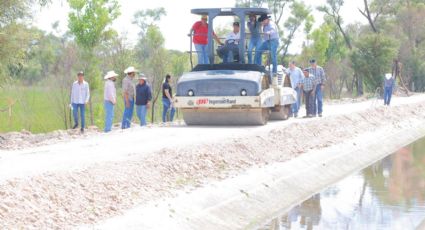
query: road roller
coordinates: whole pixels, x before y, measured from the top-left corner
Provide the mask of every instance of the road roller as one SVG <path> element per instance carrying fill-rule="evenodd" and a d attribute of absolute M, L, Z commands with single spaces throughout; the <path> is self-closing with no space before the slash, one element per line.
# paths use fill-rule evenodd
<path fill-rule="evenodd" d="M 208 42 L 209 64 L 198 64 L 189 72 L 183 74 L 178 80 L 174 97 L 174 106 L 180 110 L 187 125 L 264 125 L 270 120 L 288 120 L 291 104 L 295 103 L 297 93 L 291 88 L 289 77 L 284 73 L 277 73 L 283 75 L 283 80 L 281 84 L 278 83 L 278 76 L 271 73 L 263 65 L 251 64 L 246 64 L 246 46 L 249 33 L 245 33 L 246 16 L 253 14 L 258 15 L 271 13 L 267 8 L 216 8 L 212 9 L 193 9 L 192 13 L 198 15 L 208 15 Z M 218 16 L 232 16 L 239 19 L 240 25 L 240 40 L 238 46 L 239 53 L 231 62 L 221 63 L 215 63 L 217 58 L 214 50 L 218 47 L 214 44 L 213 33 L 213 21 Z M 192 64 L 192 48 L 189 51 Z M 265 53 L 267 60 L 270 55 L 269 53 Z M 190 35 L 192 47 L 192 33 Z"/>

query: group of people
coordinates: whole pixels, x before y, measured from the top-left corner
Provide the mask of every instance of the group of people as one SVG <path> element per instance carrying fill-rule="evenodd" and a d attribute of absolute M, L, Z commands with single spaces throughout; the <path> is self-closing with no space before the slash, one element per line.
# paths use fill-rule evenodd
<path fill-rule="evenodd" d="M 262 55 L 265 51 L 269 51 L 271 55 L 271 62 L 273 66 L 272 73 L 277 74 L 277 50 L 279 46 L 279 35 L 277 27 L 275 23 L 271 21 L 271 17 L 266 14 L 261 15 L 257 20 L 257 15 L 251 14 L 247 23 L 247 26 L 250 31 L 251 37 L 248 46 L 248 63 L 261 65 L 262 59 Z M 202 15 L 200 21 L 195 22 L 192 27 L 190 33 L 193 34 L 193 42 L 198 58 L 198 64 L 210 64 L 208 46 L 208 15 Z M 233 22 L 233 30 L 226 37 L 224 43 L 220 41 L 216 34 L 212 32 L 213 39 L 222 46 L 218 50 L 218 55 L 223 58 L 223 63 L 231 62 L 239 59 L 239 48 L 238 46 L 240 42 L 240 22 Z M 254 59 L 253 58 L 253 51 L 255 52 Z"/>
<path fill-rule="evenodd" d="M 126 76 L 124 78 L 122 82 L 122 89 L 124 105 L 123 118 L 122 116 L 121 128 L 124 129 L 130 128 L 133 117 L 134 109 L 142 127 L 147 124 L 146 120 L 147 112 L 151 105 L 152 97 L 152 93 L 151 88 L 147 82 L 147 77 L 133 67 L 128 67 L 124 72 Z M 90 89 L 89 85 L 84 79 L 84 72 L 78 72 L 77 76 L 77 80 L 73 83 L 71 91 L 71 108 L 73 112 L 74 124 L 73 129 L 80 127 L 80 131 L 84 133 L 85 123 L 85 106 L 89 103 L 90 97 Z M 119 75 L 113 71 L 109 71 L 104 77 L 105 82 L 104 87 L 104 99 L 105 125 L 104 132 L 110 132 L 112 128 L 114 116 L 114 108 L 117 102 L 116 89 L 115 82 Z M 162 118 L 163 122 L 173 121 L 175 110 L 172 98 L 172 89 L 170 84 L 171 76 L 167 74 L 164 82 L 162 85 L 162 97 L 163 109 Z M 169 119 L 167 119 L 167 115 L 169 112 Z"/>
<path fill-rule="evenodd" d="M 305 104 L 306 112 L 306 117 L 313 117 L 317 116 L 322 117 L 323 109 L 323 92 L 326 80 L 325 70 L 320 66 L 318 66 L 315 59 L 311 59 L 309 62 L 311 67 L 304 69 L 297 67 L 295 61 L 291 61 L 287 70 L 286 69 L 286 74 L 290 79 L 291 85 L 293 89 L 297 92 L 297 96 L 296 101 L 291 107 L 291 113 L 293 117 L 298 117 L 298 113 L 300 108 L 302 95 L 304 95 Z"/>

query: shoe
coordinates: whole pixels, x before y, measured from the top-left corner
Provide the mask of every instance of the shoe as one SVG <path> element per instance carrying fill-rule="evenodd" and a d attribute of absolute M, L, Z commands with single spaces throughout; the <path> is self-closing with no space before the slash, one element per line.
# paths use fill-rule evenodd
<path fill-rule="evenodd" d="M 84 132 L 84 128 L 81 128 L 80 131 L 83 135 Z"/>
<path fill-rule="evenodd" d="M 72 129 L 76 129 L 78 126 L 78 124 L 75 124 L 72 128 Z"/>
<path fill-rule="evenodd" d="M 317 115 L 320 117 L 322 117 L 322 114 Z"/>
<path fill-rule="evenodd" d="M 315 117 L 315 115 L 310 114 L 306 117 L 310 118 Z"/>
<path fill-rule="evenodd" d="M 294 118 L 297 118 L 298 116 L 298 114 L 294 114 Z"/>

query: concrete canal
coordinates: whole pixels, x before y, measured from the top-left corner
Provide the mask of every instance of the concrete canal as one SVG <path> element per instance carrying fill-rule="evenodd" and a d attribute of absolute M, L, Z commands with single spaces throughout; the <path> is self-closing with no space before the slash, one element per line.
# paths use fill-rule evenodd
<path fill-rule="evenodd" d="M 327 188 L 294 207 L 288 212 L 275 218 L 259 229 L 263 230 L 304 229 L 425 229 L 425 137 L 405 147 L 377 162 Z"/>

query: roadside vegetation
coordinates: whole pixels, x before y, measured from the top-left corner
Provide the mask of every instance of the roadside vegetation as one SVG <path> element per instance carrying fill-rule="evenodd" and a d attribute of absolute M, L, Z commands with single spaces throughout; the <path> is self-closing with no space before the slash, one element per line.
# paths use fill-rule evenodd
<path fill-rule="evenodd" d="M 139 27 L 139 40 L 137 44 L 131 45 L 124 34 L 119 34 L 111 28 L 111 24 L 122 14 L 118 0 L 66 0 L 71 9 L 68 19 L 69 25 L 67 32 L 60 34 L 57 22 L 52 25 L 53 33 L 48 33 L 32 26 L 31 8 L 50 5 L 50 0 L 9 0 L 0 2 L 0 132 L 17 131 L 24 129 L 34 132 L 46 132 L 58 129 L 66 129 L 70 127 L 69 90 L 77 72 L 83 69 L 90 84 L 93 96 L 87 114 L 87 125 L 103 126 L 103 105 L 102 101 L 103 85 L 102 77 L 106 71 L 113 69 L 119 71 L 131 65 L 141 69 L 146 75 L 153 90 L 154 103 L 148 121 L 155 122 L 160 121 L 161 101 L 160 86 L 167 72 L 174 76 L 174 82 L 183 72 L 191 70 L 188 54 L 180 51 L 168 50 L 164 47 L 165 39 L 156 23 L 167 14 L 164 8 L 144 9 L 134 14 L 133 23 Z M 281 35 L 279 54 L 280 63 L 286 65 L 291 60 L 296 60 L 300 66 L 306 66 L 309 59 L 314 58 L 325 68 L 328 78 L 325 91 L 326 97 L 336 99 L 345 96 L 356 97 L 375 92 L 376 88 L 380 87 L 385 73 L 393 72 L 397 77 L 398 86 L 405 91 L 420 92 L 425 91 L 425 25 L 423 21 L 425 14 L 425 3 L 421 0 L 364 0 L 363 8 L 355 9 L 368 24 L 347 24 L 341 9 L 344 5 L 344 0 L 327 0 L 321 7 L 313 8 L 299 0 L 235 0 L 235 6 L 256 7 L 268 7 L 272 12 L 272 19 L 278 24 Z M 296 39 L 304 39 L 301 53 L 297 55 L 288 52 Z M 314 18 L 313 13 L 319 11 L 323 17 L 323 23 L 317 27 L 312 27 L 318 18 Z M 118 100 L 119 104 L 116 109 L 115 121 L 119 122 L 122 111 L 122 101 Z M 216 28 L 217 34 L 225 34 L 226 28 Z M 123 75 L 121 72 L 116 84 L 119 90 Z"/>

